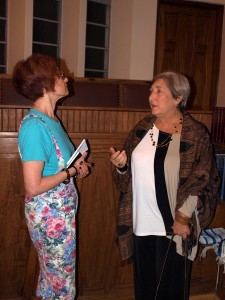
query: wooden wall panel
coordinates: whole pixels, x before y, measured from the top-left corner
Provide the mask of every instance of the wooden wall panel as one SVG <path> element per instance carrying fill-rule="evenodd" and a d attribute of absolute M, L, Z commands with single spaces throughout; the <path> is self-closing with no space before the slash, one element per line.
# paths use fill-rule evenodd
<path fill-rule="evenodd" d="M 1 172 L 0 181 L 1 190 L 0 205 L 0 279 L 0 298 L 15 297 L 20 296 L 24 286 L 24 280 L 26 273 L 26 268 L 28 255 L 31 243 L 24 218 L 24 195 L 21 164 L 18 155 L 11 154 L 7 159 L 4 154 L 6 153 L 0 154 L 0 168 Z M 10 139 L 6 139 L 4 143 L 10 143 Z"/>
<path fill-rule="evenodd" d="M 212 120 L 213 124 L 212 129 L 212 138 L 215 143 L 225 146 L 225 107 L 217 107 L 213 109 L 212 114 Z"/>
<path fill-rule="evenodd" d="M 89 160 L 95 164 L 90 175 L 82 180 L 76 180 L 80 198 L 78 217 L 78 255 L 77 266 L 79 295 L 100 294 L 106 294 L 112 289 L 132 287 L 132 265 L 121 266 L 119 253 L 115 237 L 116 216 L 118 193 L 112 179 L 112 166 L 109 160 L 109 147 L 113 146 L 120 149 L 128 133 L 137 121 L 147 114 L 148 110 L 137 110 L 61 107 L 58 113 L 73 142 L 77 145 L 84 138 L 88 139 L 91 149 Z M 17 146 L 17 129 L 21 117 L 26 114 L 28 107 L 0 106 L 0 168 L 1 172 L 0 181 L 1 188 L 0 201 L 0 299 L 31 299 L 35 294 L 35 289 L 38 271 L 38 265 L 36 252 L 30 241 L 24 218 L 24 195 L 21 164 Z M 205 122 L 207 126 L 211 128 L 211 112 L 193 112 L 194 117 Z"/>
<path fill-rule="evenodd" d="M 107 133 L 107 134 L 114 133 L 128 133 L 139 120 L 151 112 L 147 109 L 134 109 L 112 108 L 101 108 L 95 107 L 91 108 L 77 107 L 72 107 L 59 106 L 57 110 L 57 114 L 68 133 Z M 0 132 L 17 132 L 19 127 L 20 122 L 23 116 L 25 116 L 30 106 L 4 105 L 0 105 Z M 192 116 L 199 121 L 203 122 L 211 132 L 212 116 L 212 111 L 189 111 Z"/>
<path fill-rule="evenodd" d="M 111 286 L 115 284 L 112 277 L 114 266 L 116 266 L 117 258 L 115 255 L 109 255 L 115 253 L 115 231 L 116 207 L 114 191 L 114 187 L 112 181 L 112 173 L 108 153 L 93 153 L 90 158 L 95 164 L 91 175 L 85 180 L 81 180 L 78 183 L 80 194 L 82 195 L 78 217 L 79 231 L 79 261 L 80 265 L 79 269 L 80 281 L 79 288 L 82 294 L 90 290 L 104 290 L 106 286 Z M 91 249 L 92 255 L 90 255 L 90 250 Z M 111 268 L 112 272 L 108 272 Z"/>
<path fill-rule="evenodd" d="M 0 132 L 17 132 L 18 130 L 21 119 L 25 116 L 27 112 L 29 107 L 27 106 L 26 105 L 23 109 L 17 106 L 10 107 L 12 106 L 1 106 L 0 113 Z"/>

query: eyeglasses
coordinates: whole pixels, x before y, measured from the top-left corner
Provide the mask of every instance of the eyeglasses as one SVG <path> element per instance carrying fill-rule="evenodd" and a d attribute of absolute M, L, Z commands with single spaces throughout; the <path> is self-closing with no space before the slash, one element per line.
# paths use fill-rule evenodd
<path fill-rule="evenodd" d="M 66 77 L 64 74 L 65 73 L 61 73 L 59 74 L 60 78 L 62 78 L 63 81 Z"/>

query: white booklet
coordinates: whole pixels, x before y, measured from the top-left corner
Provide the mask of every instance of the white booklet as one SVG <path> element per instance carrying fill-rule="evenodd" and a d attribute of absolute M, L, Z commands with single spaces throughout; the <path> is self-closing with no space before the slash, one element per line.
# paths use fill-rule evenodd
<path fill-rule="evenodd" d="M 75 151 L 71 157 L 67 162 L 67 168 L 77 159 L 85 152 L 88 151 L 88 147 L 87 143 L 85 139 L 82 140 L 82 141 Z"/>

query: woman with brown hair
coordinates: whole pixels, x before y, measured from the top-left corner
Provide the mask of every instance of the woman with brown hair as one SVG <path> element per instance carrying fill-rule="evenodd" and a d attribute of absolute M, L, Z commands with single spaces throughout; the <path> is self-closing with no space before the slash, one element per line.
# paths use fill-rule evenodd
<path fill-rule="evenodd" d="M 67 168 L 67 162 L 74 151 L 74 147 L 55 114 L 55 109 L 57 101 L 68 94 L 67 82 L 68 80 L 58 68 L 56 62 L 53 58 L 39 54 L 35 54 L 17 63 L 13 72 L 13 83 L 19 93 L 33 101 L 33 105 L 21 123 L 18 140 L 23 169 L 24 182 L 26 194 L 25 201 L 25 215 L 30 235 L 38 254 L 40 270 L 36 294 L 38 299 L 65 299 L 70 300 L 74 299 L 76 293 L 75 284 L 76 233 L 76 223 L 75 218 L 78 202 L 78 197 L 74 182 L 75 177 L 83 178 L 88 175 L 90 164 L 85 161 L 86 151 L 71 167 Z"/>

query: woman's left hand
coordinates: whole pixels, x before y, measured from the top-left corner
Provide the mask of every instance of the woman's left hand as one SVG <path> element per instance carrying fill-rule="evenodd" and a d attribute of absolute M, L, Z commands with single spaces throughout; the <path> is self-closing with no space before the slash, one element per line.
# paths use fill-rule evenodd
<path fill-rule="evenodd" d="M 184 239 L 186 239 L 190 234 L 190 230 L 188 225 L 183 225 L 179 223 L 175 220 L 174 221 L 172 228 L 175 235 L 179 235 Z"/>
<path fill-rule="evenodd" d="M 180 211 L 177 211 L 175 215 L 175 218 L 173 226 L 172 226 L 174 234 L 176 235 L 180 235 L 183 239 L 186 239 L 190 234 L 190 230 L 189 226 L 190 218 Z"/>
<path fill-rule="evenodd" d="M 83 178 L 87 176 L 90 172 L 90 168 L 92 165 L 92 163 L 85 161 L 85 160 L 87 156 L 87 152 L 83 153 L 81 158 L 78 159 L 75 163 L 76 164 L 74 164 L 77 169 L 78 173 L 78 178 Z"/>

